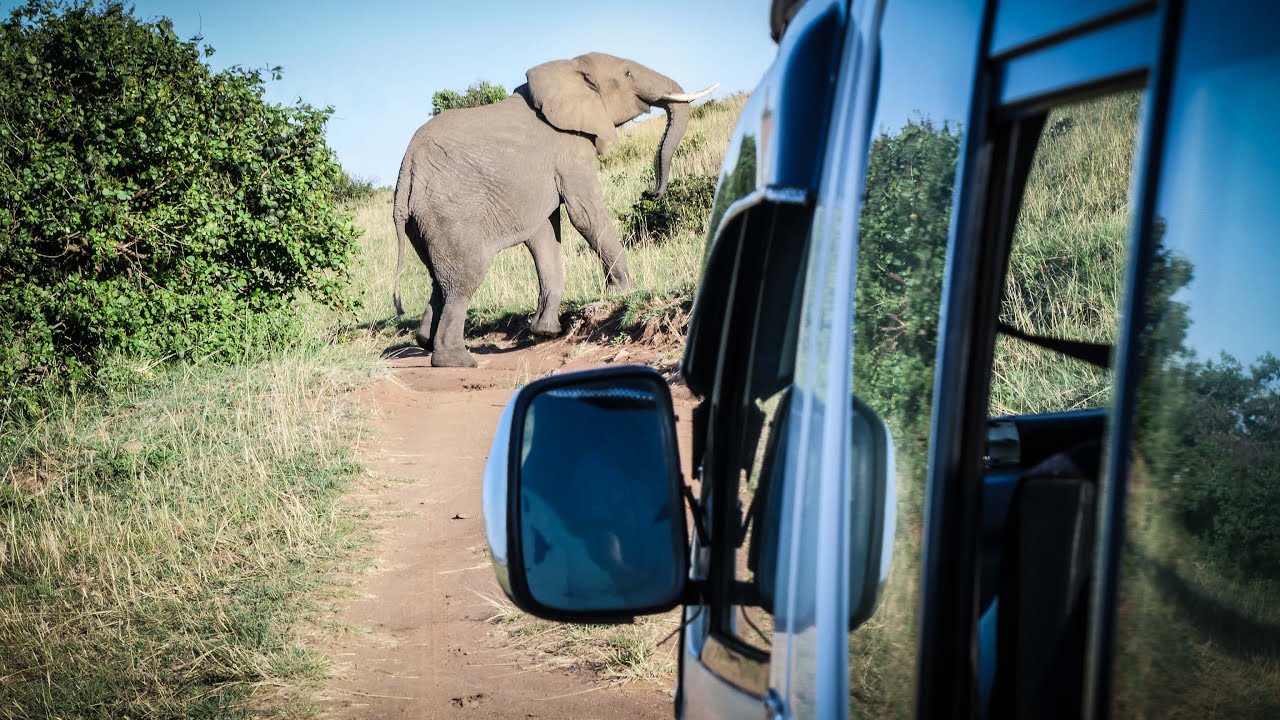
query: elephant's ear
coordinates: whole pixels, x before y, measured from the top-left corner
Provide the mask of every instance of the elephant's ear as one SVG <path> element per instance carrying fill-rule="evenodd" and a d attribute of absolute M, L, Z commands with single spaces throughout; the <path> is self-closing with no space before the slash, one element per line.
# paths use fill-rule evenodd
<path fill-rule="evenodd" d="M 582 66 L 576 60 L 559 60 L 542 64 L 528 70 L 526 74 L 530 97 L 535 108 L 540 111 L 549 123 L 560 130 L 583 133 L 593 136 L 598 154 L 603 155 L 611 144 L 618 140 L 618 135 L 600 95 L 590 82 Z"/>

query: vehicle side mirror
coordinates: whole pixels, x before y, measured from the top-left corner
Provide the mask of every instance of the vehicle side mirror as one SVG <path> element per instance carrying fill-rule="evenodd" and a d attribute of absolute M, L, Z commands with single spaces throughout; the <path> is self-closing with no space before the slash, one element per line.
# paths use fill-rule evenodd
<path fill-rule="evenodd" d="M 632 616 L 667 611 L 681 602 L 687 578 L 688 543 L 672 403 L 668 386 L 658 373 L 647 367 L 624 366 L 550 376 L 531 383 L 515 393 L 501 416 L 485 471 L 483 497 L 486 531 L 498 581 L 509 598 L 524 611 L 546 619 L 589 622 L 628 621 Z"/>
<path fill-rule="evenodd" d="M 896 503 L 895 471 L 892 440 L 888 427 L 875 411 L 854 395 L 852 402 L 852 520 L 850 554 L 850 580 L 849 629 L 854 629 L 871 617 L 874 612 L 889 571 L 895 533 Z"/>

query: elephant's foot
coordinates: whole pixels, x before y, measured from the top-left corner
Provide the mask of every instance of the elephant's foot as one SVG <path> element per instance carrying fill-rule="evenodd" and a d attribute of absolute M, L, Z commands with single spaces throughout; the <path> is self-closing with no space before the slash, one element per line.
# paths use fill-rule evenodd
<path fill-rule="evenodd" d="M 611 293 L 624 293 L 629 292 L 635 289 L 635 285 L 629 274 L 618 277 L 610 277 L 606 283 L 606 292 Z"/>
<path fill-rule="evenodd" d="M 556 336 L 561 334 L 562 328 L 557 317 L 553 313 L 548 313 L 545 317 L 535 317 L 531 324 L 531 330 L 535 335 L 542 336 Z"/>
<path fill-rule="evenodd" d="M 430 338 L 418 331 L 416 331 L 414 335 L 414 340 L 417 345 L 425 351 L 429 353 L 432 352 L 434 343 L 431 338 Z"/>
<path fill-rule="evenodd" d="M 436 367 L 477 367 L 477 363 L 470 353 L 463 347 L 456 348 L 437 348 L 431 354 L 431 366 Z"/>

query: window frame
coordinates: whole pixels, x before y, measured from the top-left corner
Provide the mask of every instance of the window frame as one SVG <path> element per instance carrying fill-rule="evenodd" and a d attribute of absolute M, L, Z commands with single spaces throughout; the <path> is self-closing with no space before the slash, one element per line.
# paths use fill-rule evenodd
<path fill-rule="evenodd" d="M 1185 4 L 1176 0 L 1162 5 L 1157 14 L 1159 33 L 1149 86 L 1148 101 L 1141 121 L 1139 149 L 1135 162 L 1134 207 L 1129 240 L 1129 264 L 1126 270 L 1123 318 L 1116 347 L 1114 411 L 1117 421 L 1112 424 L 1106 442 L 1110 448 L 1131 448 L 1137 436 L 1133 424 L 1143 369 L 1141 365 L 1142 332 L 1157 241 L 1155 225 L 1177 63 L 1180 53 L 1179 39 L 1183 31 Z M 1113 698 L 1117 607 L 1127 519 L 1127 486 L 1132 459 L 1129 452 L 1112 452 L 1106 457 L 1099 498 L 1098 549 L 1088 639 L 1084 718 L 1110 718 Z"/>
<path fill-rule="evenodd" d="M 801 253 L 794 282 L 802 284 L 813 206 L 799 197 L 787 201 L 776 195 L 756 201 L 726 221 L 720 244 L 732 243 L 732 255 L 721 255 L 721 262 L 731 262 L 715 381 L 709 401 L 701 497 L 701 503 L 709 510 L 710 560 L 705 604 L 710 620 L 699 660 L 714 674 L 741 689 L 762 698 L 767 691 L 771 653 L 749 644 L 731 629 L 742 589 L 736 577 L 737 556 L 747 550 L 736 546 L 743 518 L 737 501 L 739 477 L 744 458 L 744 441 L 753 428 L 749 414 L 754 402 L 749 393 L 761 354 L 794 354 L 795 344 L 760 335 L 763 318 L 768 314 L 766 292 L 775 271 L 771 266 L 773 245 L 779 241 L 796 243 Z M 775 372 L 789 378 L 794 372 L 794 358 L 780 357 Z M 774 542 L 782 543 L 784 538 L 775 535 Z"/>
<path fill-rule="evenodd" d="M 950 350 L 940 354 L 934 387 L 960 390 L 935 393 L 926 501 L 927 513 L 923 546 L 920 621 L 921 638 L 917 708 L 919 716 L 976 715 L 980 673 L 977 661 L 979 552 L 983 466 L 989 383 L 1009 247 L 1038 136 L 1027 122 L 1050 106 L 1144 84 L 1153 92 L 1150 77 L 1167 23 L 1148 3 L 1104 19 L 1057 30 L 995 58 L 990 51 L 998 9 L 989 5 L 981 42 L 982 52 L 955 200 L 939 342 Z M 1088 53 L 1120 26 L 1149 29 L 1150 43 L 1113 56 L 1095 54 L 1083 66 L 1054 61 L 1065 50 Z M 1148 147 L 1150 110 L 1144 110 L 1130 196 L 1136 211 L 1142 209 L 1147 178 L 1143 148 Z M 1147 222 L 1130 221 L 1128 247 L 1133 248 L 1135 230 L 1149 226 L 1150 207 Z M 1040 74 L 1029 82 L 1021 68 L 1035 68 Z M 1011 74 L 1018 78 L 1017 92 L 1006 92 Z M 1086 650 L 1087 667 L 1094 666 L 1093 650 Z M 1119 411 L 1117 390 L 1112 412 Z"/>

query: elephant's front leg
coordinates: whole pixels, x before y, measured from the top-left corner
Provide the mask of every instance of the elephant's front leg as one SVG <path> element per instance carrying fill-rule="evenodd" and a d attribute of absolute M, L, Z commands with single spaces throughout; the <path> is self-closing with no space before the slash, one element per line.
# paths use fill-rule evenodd
<path fill-rule="evenodd" d="M 634 283 L 629 273 L 624 248 L 618 240 L 612 221 L 606 209 L 598 178 L 594 171 L 594 156 L 592 156 L 593 172 L 562 177 L 562 197 L 571 222 L 596 253 L 602 263 L 606 280 L 606 290 L 612 292 L 624 292 L 634 289 Z"/>
<path fill-rule="evenodd" d="M 564 286 L 564 260 L 560 237 L 560 212 L 558 207 L 546 223 L 525 243 L 533 257 L 539 281 L 539 301 L 537 310 L 532 320 L 531 327 L 534 334 L 548 336 L 559 335 L 561 328 L 558 317 Z"/>

